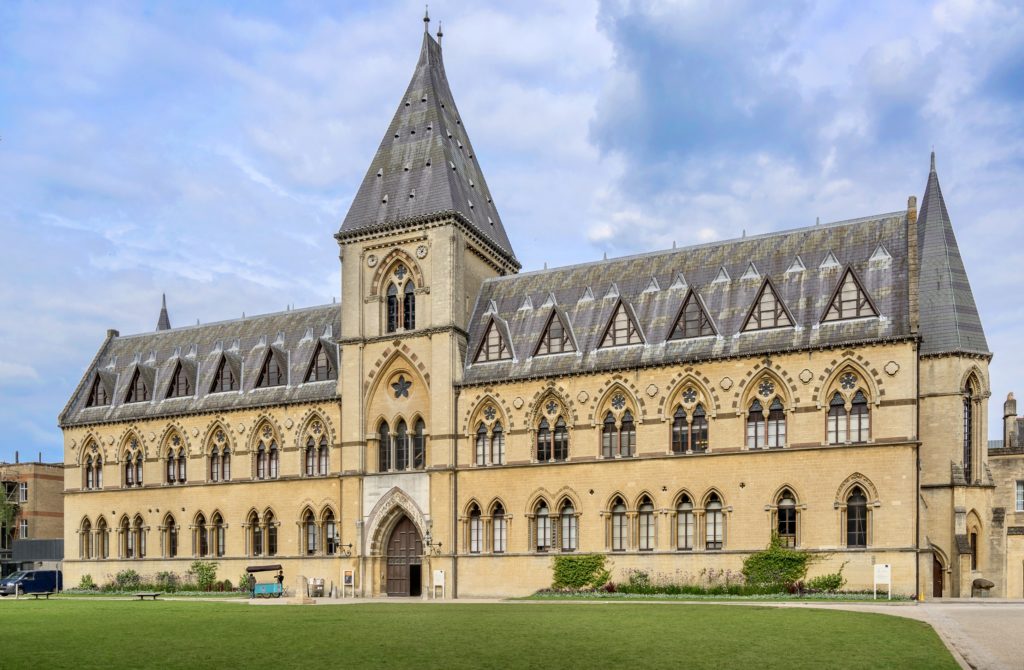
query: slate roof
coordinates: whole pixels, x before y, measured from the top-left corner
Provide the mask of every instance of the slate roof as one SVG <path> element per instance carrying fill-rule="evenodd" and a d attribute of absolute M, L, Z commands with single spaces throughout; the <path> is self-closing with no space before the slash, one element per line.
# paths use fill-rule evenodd
<path fill-rule="evenodd" d="M 425 31 L 418 63 L 405 93 L 360 186 L 338 234 L 338 239 L 408 221 L 453 216 L 488 241 L 506 258 L 519 267 L 450 90 L 444 68 L 440 45 Z"/>
<path fill-rule="evenodd" d="M 332 304 L 246 318 L 121 337 L 113 332 L 103 344 L 59 418 L 60 427 L 289 403 L 328 400 L 338 398 L 336 380 L 303 383 L 317 343 L 323 344 L 335 367 L 339 371 L 339 349 L 334 338 L 340 331 L 340 305 Z M 288 383 L 282 386 L 253 389 L 268 351 L 276 357 L 288 374 Z M 241 391 L 209 393 L 222 355 L 237 379 L 241 379 Z M 169 383 L 179 361 L 197 395 L 181 398 L 166 398 Z M 149 388 L 152 400 L 132 403 L 123 403 L 136 368 Z M 88 397 L 97 374 L 112 398 L 111 405 L 86 408 Z"/>
<path fill-rule="evenodd" d="M 931 166 L 919 218 L 920 282 L 919 297 L 921 344 L 921 355 L 955 353 L 990 354 L 978 311 L 941 190 L 935 166 L 934 151 L 931 156 Z"/>
<path fill-rule="evenodd" d="M 509 379 L 605 370 L 887 340 L 912 338 L 909 314 L 908 247 L 906 211 L 605 261 L 489 279 L 483 283 L 470 325 L 464 384 L 491 383 Z M 881 316 L 820 324 L 839 281 L 851 266 Z M 751 306 L 766 279 L 770 280 L 794 320 L 796 327 L 740 333 Z M 685 340 L 666 340 L 689 290 L 697 292 L 719 335 Z M 645 344 L 598 349 L 599 342 L 620 299 L 635 318 Z M 552 296 L 579 349 L 574 353 L 532 356 L 553 308 Z M 514 358 L 510 361 L 472 363 L 491 319 L 509 339 Z"/>

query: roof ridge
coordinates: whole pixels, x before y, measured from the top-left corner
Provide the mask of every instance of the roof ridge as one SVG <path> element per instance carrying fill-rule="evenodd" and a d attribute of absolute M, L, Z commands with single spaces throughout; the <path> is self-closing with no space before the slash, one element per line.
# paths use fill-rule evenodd
<path fill-rule="evenodd" d="M 192 324 L 159 331 L 151 331 L 120 335 L 117 339 L 122 340 L 135 338 L 160 336 L 166 333 L 179 333 L 192 329 L 201 329 L 209 327 L 273 317 L 301 312 L 307 312 L 334 307 L 340 309 L 340 303 L 331 303 L 329 304 L 317 305 L 251 315 L 230 319 L 226 319 L 199 324 Z"/>
<path fill-rule="evenodd" d="M 754 235 L 743 236 L 686 246 L 644 252 L 611 258 L 527 271 L 514 274 L 486 278 L 484 283 L 498 282 L 522 277 L 612 263 L 697 250 L 737 243 L 757 240 L 820 229 L 841 227 L 906 215 L 905 209 L 821 224 L 817 224 Z"/>

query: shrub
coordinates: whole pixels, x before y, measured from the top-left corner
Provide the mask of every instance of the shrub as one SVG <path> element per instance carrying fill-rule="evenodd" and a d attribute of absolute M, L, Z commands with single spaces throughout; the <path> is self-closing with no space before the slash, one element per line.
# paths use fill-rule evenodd
<path fill-rule="evenodd" d="M 216 581 L 216 572 L 218 563 L 214 561 L 207 561 L 197 560 L 192 562 L 188 574 L 194 578 L 196 583 L 200 590 L 205 591 L 211 591 Z"/>
<path fill-rule="evenodd" d="M 811 591 L 839 592 L 846 583 L 846 579 L 842 576 L 842 572 L 847 562 L 844 562 L 837 572 L 820 575 L 809 580 L 807 586 Z"/>
<path fill-rule="evenodd" d="M 221 590 L 226 591 L 232 591 L 233 587 L 232 583 L 229 579 L 225 579 L 222 583 L 223 589 Z"/>
<path fill-rule="evenodd" d="M 598 554 L 581 554 L 575 555 L 556 556 L 553 560 L 553 570 L 554 576 L 552 588 L 561 589 L 577 590 L 587 588 L 599 588 L 609 581 L 610 574 L 606 566 L 606 556 Z"/>
<path fill-rule="evenodd" d="M 97 588 L 90 574 L 82 575 L 78 588 L 81 589 L 93 590 Z"/>
<path fill-rule="evenodd" d="M 159 572 L 156 576 L 155 586 L 157 591 L 158 590 L 169 592 L 174 592 L 180 590 L 181 579 L 176 573 L 170 572 Z"/>
<path fill-rule="evenodd" d="M 141 577 L 135 570 L 129 569 L 117 573 L 114 580 L 114 586 L 116 590 L 125 590 L 138 589 L 141 583 Z"/>
<path fill-rule="evenodd" d="M 786 587 L 800 581 L 806 576 L 809 565 L 814 560 L 812 556 L 806 552 L 785 547 L 777 535 L 773 535 L 771 542 L 766 550 L 752 554 L 744 560 L 742 573 L 747 583 L 753 585 Z"/>

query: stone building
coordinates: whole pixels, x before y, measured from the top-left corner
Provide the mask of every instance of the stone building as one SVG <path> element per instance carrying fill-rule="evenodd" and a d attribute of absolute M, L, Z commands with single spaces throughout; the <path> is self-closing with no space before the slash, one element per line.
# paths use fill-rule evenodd
<path fill-rule="evenodd" d="M 58 562 L 59 544 L 32 542 L 38 540 L 62 540 L 64 536 L 63 493 L 64 485 L 64 473 L 61 463 L 20 462 L 16 454 L 15 463 L 0 462 L 0 493 L 5 504 L 14 513 L 9 522 L 0 515 L 0 575 L 5 575 L 22 568 L 52 564 L 55 558 Z"/>
<path fill-rule="evenodd" d="M 336 585 L 349 570 L 359 595 L 425 595 L 441 570 L 450 592 L 461 596 L 523 594 L 550 584 L 552 554 L 601 551 L 612 557 L 615 579 L 631 567 L 663 572 L 739 569 L 745 556 L 766 546 L 772 536 L 823 556 L 814 571 L 844 570 L 851 588 L 871 588 L 874 563 L 892 564 L 894 591 L 926 597 L 970 595 L 974 578 L 989 578 L 1005 593 L 1008 561 L 1021 565 L 1023 547 L 1008 546 L 995 518 L 994 484 L 985 445 L 990 354 L 932 161 L 920 212 L 914 195 L 897 211 L 781 232 L 523 274 L 450 90 L 438 41 L 424 33 L 419 63 L 337 235 L 342 264 L 342 304 L 172 329 L 164 309 L 156 332 L 125 336 L 110 330 L 59 418 L 65 439 L 67 581 L 88 573 L 99 581 L 121 569 L 183 572 L 196 556 L 216 558 L 222 579 L 263 560 L 282 563 L 289 576 L 322 577 Z"/>

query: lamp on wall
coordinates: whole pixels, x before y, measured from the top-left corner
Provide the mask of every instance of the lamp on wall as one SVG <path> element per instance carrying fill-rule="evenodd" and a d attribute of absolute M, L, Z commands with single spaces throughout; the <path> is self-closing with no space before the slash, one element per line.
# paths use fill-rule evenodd
<path fill-rule="evenodd" d="M 440 555 L 442 543 L 440 541 L 436 543 L 432 543 L 432 536 L 429 529 L 425 536 L 424 540 L 424 544 L 427 549 L 427 552 L 431 555 Z"/>
<path fill-rule="evenodd" d="M 352 553 L 353 545 L 352 543 L 347 543 L 349 544 L 339 546 L 339 553 L 341 557 L 351 557 Z"/>

